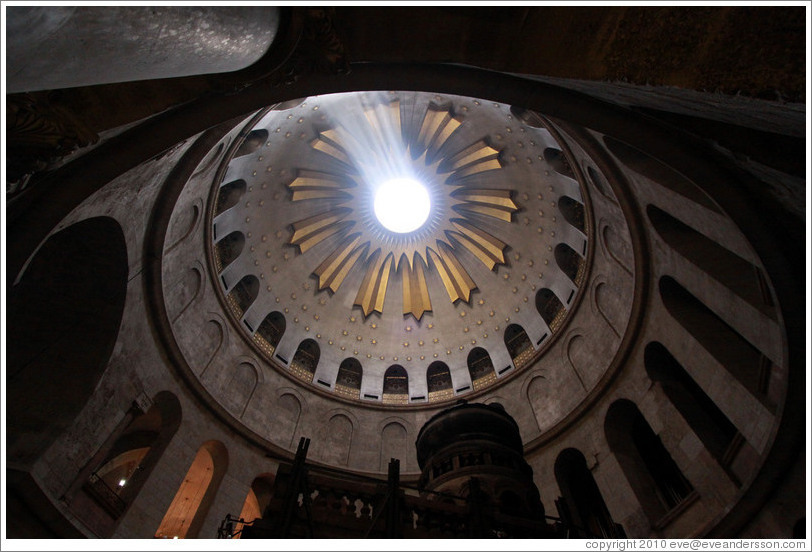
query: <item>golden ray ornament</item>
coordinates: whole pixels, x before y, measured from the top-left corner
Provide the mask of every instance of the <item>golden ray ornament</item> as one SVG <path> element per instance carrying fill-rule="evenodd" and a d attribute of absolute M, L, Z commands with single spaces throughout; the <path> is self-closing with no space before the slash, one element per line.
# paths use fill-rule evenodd
<path fill-rule="evenodd" d="M 352 305 L 361 308 L 365 318 L 375 312 L 382 314 L 392 271 L 401 276 L 403 295 L 403 314 L 419 320 L 432 309 L 427 272 L 433 270 L 442 282 L 451 302 L 469 302 L 477 285 L 458 257 L 459 248 L 465 248 L 491 270 L 504 263 L 507 244 L 478 226 L 478 218 L 486 217 L 509 223 L 518 207 L 512 198 L 512 190 L 483 188 L 481 174 L 503 168 L 500 153 L 485 137 L 467 144 L 454 137 L 464 123 L 450 108 L 430 103 L 422 114 L 411 113 L 396 99 L 363 106 L 364 117 L 351 120 L 336 116 L 331 127 L 320 131 L 310 144 L 312 149 L 328 157 L 332 173 L 300 168 L 288 186 L 293 202 L 328 200 L 330 206 L 323 211 L 294 222 L 289 243 L 298 247 L 302 254 L 331 237 L 336 246 L 314 269 L 320 290 L 336 292 L 355 265 L 364 266 L 364 275 Z M 378 183 L 373 175 L 403 176 L 404 171 L 427 182 L 433 200 L 428 222 L 414 232 L 398 234 L 386 230 L 363 205 Z"/>

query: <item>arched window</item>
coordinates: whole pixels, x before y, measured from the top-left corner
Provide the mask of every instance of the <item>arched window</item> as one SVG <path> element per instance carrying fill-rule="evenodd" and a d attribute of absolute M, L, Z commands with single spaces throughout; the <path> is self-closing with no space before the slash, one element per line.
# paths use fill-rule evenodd
<path fill-rule="evenodd" d="M 219 215 L 237 204 L 246 191 L 246 182 L 243 180 L 237 180 L 222 185 L 218 192 L 217 201 L 215 209 L 215 216 Z"/>
<path fill-rule="evenodd" d="M 609 191 L 609 184 L 605 182 L 604 178 L 597 170 L 590 166 L 587 169 L 587 175 L 589 179 L 597 190 L 604 196 L 613 201 L 615 201 L 613 197 Z"/>
<path fill-rule="evenodd" d="M 233 157 L 236 158 L 253 153 L 263 146 L 268 139 L 269 134 L 267 130 L 263 129 L 254 129 L 247 134 L 244 140 L 240 145 Z"/>
<path fill-rule="evenodd" d="M 635 404 L 624 399 L 613 402 L 607 412 L 605 420 L 605 431 L 608 443 L 644 511 L 652 523 L 656 524 L 666 513 L 674 508 L 690 495 L 693 489 L 660 440 L 659 436 L 655 434 Z"/>
<path fill-rule="evenodd" d="M 408 394 L 409 390 L 408 383 L 408 375 L 405 369 L 399 365 L 392 365 L 385 371 L 384 378 L 382 400 L 385 404 L 408 404 Z"/>
<path fill-rule="evenodd" d="M 351 357 L 346 359 L 340 364 L 335 385 L 335 391 L 342 395 L 353 398 L 358 399 L 360 395 L 363 371 L 361 363 L 356 359 Z"/>
<path fill-rule="evenodd" d="M 563 304 L 553 291 L 547 288 L 542 288 L 537 291 L 535 299 L 536 308 L 539 313 L 553 334 L 559 328 L 566 314 L 565 308 Z"/>
<path fill-rule="evenodd" d="M 275 477 L 271 473 L 266 473 L 255 478 L 252 483 L 238 518 L 249 524 L 255 520 L 263 518 L 266 514 L 266 510 L 270 504 L 272 497 L 273 499 Z M 251 526 L 237 522 L 234 527 L 232 532 L 233 538 L 241 538 L 243 531 L 247 533 L 251 531 Z"/>
<path fill-rule="evenodd" d="M 554 468 L 555 477 L 562 496 L 557 502 L 561 515 L 573 529 L 575 538 L 625 538 L 625 533 L 614 522 L 606 506 L 599 488 L 595 482 L 591 472 L 587 467 L 585 458 L 581 452 L 571 447 L 562 451 L 557 457 Z"/>
<path fill-rule="evenodd" d="M 259 281 L 254 275 L 246 275 L 234 286 L 227 296 L 227 302 L 236 316 L 241 318 L 257 297 L 259 290 Z"/>
<path fill-rule="evenodd" d="M 218 441 L 207 441 L 200 448 L 155 534 L 155 538 L 196 538 L 212 503 L 228 466 L 228 454 L 224 445 Z"/>
<path fill-rule="evenodd" d="M 567 244 L 563 243 L 559 243 L 554 250 L 555 261 L 563 273 L 577 286 L 579 286 L 583 277 L 585 265 L 584 259 Z"/>
<path fill-rule="evenodd" d="M 480 347 L 476 347 L 469 352 L 467 360 L 468 368 L 474 391 L 485 387 L 496 381 L 496 373 L 490 356 L 484 348 Z"/>
<path fill-rule="evenodd" d="M 767 399 L 767 390 L 770 374 L 770 362 L 763 354 L 733 328 L 674 279 L 668 276 L 660 277 L 659 285 L 660 295 L 669 314 L 747 389 L 769 409 L 775 408 Z"/>
<path fill-rule="evenodd" d="M 534 353 L 534 348 L 525 330 L 520 325 L 512 324 L 505 329 L 504 337 L 504 341 L 514 365 L 517 369 L 526 365 L 531 359 Z"/>
<path fill-rule="evenodd" d="M 647 374 L 652 381 L 660 383 L 663 391 L 710 453 L 724 466 L 729 465 L 731 459 L 728 453 L 738 434 L 737 429 L 663 345 L 657 342 L 652 342 L 645 347 L 644 361 Z"/>
<path fill-rule="evenodd" d="M 380 442 L 381 446 L 379 456 L 379 471 L 386 473 L 391 459 L 397 459 L 404 460 L 408 454 L 414 454 L 407 439 L 408 433 L 405 427 L 400 422 L 390 422 L 382 429 Z"/>
<path fill-rule="evenodd" d="M 228 266 L 238 258 L 244 249 L 245 243 L 245 237 L 241 231 L 234 231 L 219 240 L 215 245 L 215 262 L 218 273 Z"/>
<path fill-rule="evenodd" d="M 510 108 L 511 114 L 527 126 L 534 128 L 546 128 L 542 119 L 536 112 L 515 105 Z"/>
<path fill-rule="evenodd" d="M 585 209 L 584 204 L 568 196 L 560 196 L 558 202 L 558 208 L 564 218 L 569 224 L 583 233 L 586 234 Z"/>
<path fill-rule="evenodd" d="M 174 394 L 164 391 L 157 394 L 145 413 L 135 403 L 107 440 L 82 470 L 65 495 L 72 513 L 98 536 L 104 538 L 111 537 L 118 522 L 140 491 L 179 426 L 181 418 L 181 406 Z"/>
<path fill-rule="evenodd" d="M 281 339 L 284 334 L 286 327 L 286 321 L 284 315 L 277 310 L 268 314 L 262 322 L 254 335 L 254 339 L 265 353 L 272 356 Z"/>
<path fill-rule="evenodd" d="M 430 402 L 448 399 L 454 396 L 453 386 L 449 367 L 444 363 L 440 361 L 435 361 L 428 366 L 426 374 L 428 389 L 428 399 Z"/>
<path fill-rule="evenodd" d="M 544 160 L 550 165 L 550 167 L 558 173 L 571 179 L 575 179 L 575 176 L 567 158 L 563 151 L 557 148 L 549 147 L 543 151 Z"/>
<path fill-rule="evenodd" d="M 290 364 L 290 369 L 293 374 L 299 378 L 307 382 L 312 382 L 320 357 L 320 349 L 317 343 L 311 339 L 306 339 L 300 343 Z"/>
<path fill-rule="evenodd" d="M 625 143 L 606 136 L 604 142 L 608 149 L 622 162 L 636 172 L 664 187 L 691 200 L 707 208 L 718 212 L 718 209 L 706 193 L 678 172 L 645 153 Z"/>
<path fill-rule="evenodd" d="M 751 305 L 769 316 L 774 317 L 775 313 L 763 276 L 759 268 L 662 210 L 649 204 L 646 209 L 648 217 L 657 233 L 670 247 Z"/>
<path fill-rule="evenodd" d="M 105 216 L 80 221 L 50 236 L 33 257 L 17 285 L 11 286 L 12 278 L 9 274 L 8 307 L 7 344 L 5 381 L 7 408 L 7 458 L 16 463 L 32 463 L 76 418 L 94 392 L 107 366 L 118 336 L 127 292 L 128 259 L 124 233 L 116 221 Z"/>

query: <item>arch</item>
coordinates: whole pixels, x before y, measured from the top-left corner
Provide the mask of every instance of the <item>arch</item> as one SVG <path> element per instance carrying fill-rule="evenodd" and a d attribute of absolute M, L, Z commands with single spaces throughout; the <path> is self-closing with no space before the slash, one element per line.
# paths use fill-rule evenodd
<path fill-rule="evenodd" d="M 215 245 L 214 251 L 215 255 L 215 262 L 218 273 L 237 259 L 243 251 L 245 244 L 245 235 L 241 232 L 236 230 L 221 238 Z"/>
<path fill-rule="evenodd" d="M 540 411 L 539 406 L 540 398 L 544 398 L 547 394 L 547 388 L 544 387 L 544 381 L 546 377 L 538 372 L 537 375 L 532 375 L 528 383 L 526 383 L 525 396 L 531 409 L 537 428 L 541 430 L 542 424 L 539 415 L 544 413 Z"/>
<path fill-rule="evenodd" d="M 561 325 L 566 315 L 566 310 L 563 304 L 553 291 L 547 288 L 541 288 L 536 292 L 535 301 L 536 309 L 549 328 L 552 333 L 555 333 Z"/>
<path fill-rule="evenodd" d="M 577 328 L 567 334 L 565 353 L 566 361 L 572 369 L 579 382 L 585 391 L 587 390 L 586 378 L 592 376 L 594 372 L 594 359 L 585 342 L 586 338 L 581 333 L 581 329 Z"/>
<path fill-rule="evenodd" d="M 382 399 L 385 404 L 408 404 L 409 394 L 408 374 L 403 366 L 396 364 L 391 366 L 385 371 L 384 376 Z"/>
<path fill-rule="evenodd" d="M 167 315 L 174 324 L 194 301 L 200 293 L 203 279 L 201 270 L 197 267 L 191 267 L 185 271 L 181 278 L 165 296 L 168 299 L 167 304 Z"/>
<path fill-rule="evenodd" d="M 543 152 L 544 159 L 551 167 L 556 172 L 568 178 L 575 179 L 575 175 L 566 156 L 563 151 L 557 148 L 547 147 Z"/>
<path fill-rule="evenodd" d="M 276 423 L 279 427 L 276 433 L 280 436 L 280 440 L 286 448 L 291 448 L 297 431 L 302 408 L 300 399 L 291 392 L 283 392 L 279 397 L 277 401 L 278 409 L 278 414 L 276 417 Z"/>
<path fill-rule="evenodd" d="M 602 496 L 583 455 L 579 450 L 572 448 L 567 448 L 560 453 L 556 459 L 554 467 L 555 478 L 561 493 L 568 521 L 574 527 L 576 532 L 574 536 L 582 538 L 622 538 L 622 534 L 615 525 Z"/>
<path fill-rule="evenodd" d="M 381 443 L 379 467 L 379 471 L 386 472 L 391 458 L 400 459 L 404 464 L 408 453 L 407 431 L 405 426 L 399 422 L 395 421 L 391 421 L 384 426 L 381 432 Z"/>
<path fill-rule="evenodd" d="M 223 395 L 225 405 L 234 413 L 241 417 L 243 416 L 252 397 L 256 389 L 259 377 L 257 369 L 253 363 L 245 362 L 241 362 L 230 369 L 230 376 L 225 383 Z"/>
<path fill-rule="evenodd" d="M 196 538 L 212 503 L 228 466 L 228 453 L 226 448 L 220 441 L 210 440 L 201 445 L 158 529 L 155 534 L 155 538 Z"/>
<path fill-rule="evenodd" d="M 237 158 L 254 153 L 264 145 L 268 139 L 269 135 L 268 131 L 265 129 L 254 129 L 248 133 L 232 158 Z"/>
<path fill-rule="evenodd" d="M 274 490 L 275 476 L 270 473 L 264 473 L 254 478 L 247 494 L 238 518 L 250 523 L 250 522 L 264 517 L 265 511 L 270 504 L 274 494 Z M 233 533 L 233 538 L 241 538 L 242 525 L 238 523 Z"/>
<path fill-rule="evenodd" d="M 363 371 L 361 363 L 355 358 L 350 357 L 343 360 L 340 365 L 338 371 L 335 384 L 335 392 L 356 399 L 360 398 L 360 393 L 363 375 Z"/>
<path fill-rule="evenodd" d="M 583 203 L 569 196 L 560 196 L 557 203 L 558 208 L 565 220 L 572 226 L 584 234 L 586 234 L 586 227 L 585 208 Z"/>
<path fill-rule="evenodd" d="M 235 206 L 246 192 L 247 186 L 245 181 L 241 179 L 225 183 L 219 188 L 214 215 L 215 217 Z"/>
<path fill-rule="evenodd" d="M 631 246 L 626 240 L 619 236 L 609 223 L 602 220 L 602 227 L 600 232 L 600 236 L 604 249 L 609 257 L 628 274 L 632 276 L 632 271 L 631 267 L 633 263 L 632 258 Z"/>
<path fill-rule="evenodd" d="M 604 428 L 608 444 L 645 513 L 654 526 L 669 511 L 675 508 L 693 492 L 692 486 L 682 473 L 662 443 L 659 436 L 655 434 L 635 404 L 627 399 L 619 399 L 610 406 L 605 417 Z"/>
<path fill-rule="evenodd" d="M 578 287 L 583 277 L 585 265 L 585 260 L 566 243 L 560 243 L 556 245 L 554 252 L 556 263 L 563 273 Z"/>
<path fill-rule="evenodd" d="M 434 361 L 427 368 L 426 374 L 428 393 L 428 399 L 430 402 L 443 400 L 454 397 L 453 386 L 449 367 L 443 361 Z"/>
<path fill-rule="evenodd" d="M 240 317 L 244 314 L 257 298 L 259 291 L 259 281 L 254 275 L 245 275 L 231 290 L 226 297 L 229 305 L 237 316 Z"/>
<path fill-rule="evenodd" d="M 765 285 L 763 276 L 759 268 L 656 206 L 648 205 L 646 209 L 647 215 L 658 235 L 671 248 L 754 307 L 774 319 L 775 311 Z"/>
<path fill-rule="evenodd" d="M 546 128 L 542 119 L 537 112 L 518 106 L 512 105 L 510 109 L 511 114 L 524 124 L 533 128 Z"/>
<path fill-rule="evenodd" d="M 589 180 L 598 191 L 606 198 L 613 203 L 617 203 L 611 192 L 608 184 L 601 173 L 591 166 L 588 166 L 586 171 Z"/>
<path fill-rule="evenodd" d="M 623 142 L 604 135 L 603 140 L 607 148 L 624 164 L 639 174 L 676 193 L 708 209 L 720 212 L 708 195 L 691 181 L 675 170 L 643 152 Z"/>
<path fill-rule="evenodd" d="M 481 347 L 475 347 L 469 353 L 467 359 L 467 364 L 474 391 L 486 387 L 496 381 L 496 375 L 494 366 L 488 351 Z"/>
<path fill-rule="evenodd" d="M 707 449 L 721 465 L 726 466 L 732 461 L 727 454 L 739 432 L 727 417 L 671 354 L 664 345 L 658 342 L 650 342 L 646 347 L 644 353 L 644 361 L 646 372 L 651 380 L 660 384 L 665 394 Z"/>
<path fill-rule="evenodd" d="M 111 537 L 117 524 L 137 496 L 180 425 L 181 417 L 181 406 L 176 396 L 167 390 L 156 394 L 146 412 L 136 405 L 131 408 L 117 427 L 81 471 L 65 495 L 69 502 L 71 512 L 98 536 L 104 538 Z"/>
<path fill-rule="evenodd" d="M 127 249 L 124 234 L 118 222 L 108 217 L 97 217 L 80 221 L 50 236 L 34 256 L 17 284 L 8 288 L 8 320 L 15 322 L 7 326 L 6 388 L 7 414 L 7 458 L 16 463 L 32 463 L 71 424 L 90 398 L 106 368 L 118 337 L 126 299 L 128 275 Z"/>
<path fill-rule="evenodd" d="M 290 364 L 290 369 L 293 374 L 304 381 L 309 383 L 312 382 L 320 357 L 320 348 L 314 339 L 305 339 L 299 345 Z"/>
<path fill-rule="evenodd" d="M 317 449 L 317 456 L 323 461 L 329 464 L 339 466 L 348 466 L 354 430 L 353 421 L 346 415 L 342 413 L 332 413 L 326 423 L 321 424 L 317 431 L 318 441 L 315 445 Z"/>
<path fill-rule="evenodd" d="M 206 154 L 195 171 L 190 178 L 190 180 L 194 180 L 205 173 L 211 170 L 217 163 L 224 150 L 231 140 L 227 138 L 225 140 L 220 142 L 215 149 L 211 150 L 208 154 Z"/>
<path fill-rule="evenodd" d="M 670 276 L 662 276 L 659 281 L 660 296 L 669 314 L 709 353 L 753 395 L 772 411 L 775 406 L 767 399 L 767 390 L 770 374 L 770 362 L 761 352 L 697 298 Z"/>
<path fill-rule="evenodd" d="M 192 355 L 195 360 L 191 363 L 193 367 L 197 367 L 201 366 L 199 374 L 201 378 L 203 377 L 221 349 L 225 339 L 225 335 L 224 325 L 221 320 L 216 320 L 210 319 L 205 325 L 202 333 L 201 346 L 193 349 Z"/>
<path fill-rule="evenodd" d="M 198 198 L 190 209 L 184 209 L 176 218 L 172 220 L 166 236 L 165 243 L 171 244 L 166 247 L 166 252 L 171 251 L 190 236 L 194 231 L 200 219 L 202 201 Z"/>
<path fill-rule="evenodd" d="M 515 367 L 518 369 L 526 365 L 532 358 L 534 351 L 533 345 L 523 327 L 517 324 L 511 324 L 505 329 L 504 338 L 504 342 Z"/>
<path fill-rule="evenodd" d="M 598 312 L 616 336 L 620 338 L 620 322 L 613 319 L 622 313 L 622 307 L 621 302 L 624 300 L 604 281 L 597 281 L 593 289 L 595 306 Z"/>
<path fill-rule="evenodd" d="M 273 311 L 265 317 L 254 335 L 254 339 L 268 356 L 272 357 L 274 352 L 286 330 L 286 320 L 283 314 L 278 311 Z"/>

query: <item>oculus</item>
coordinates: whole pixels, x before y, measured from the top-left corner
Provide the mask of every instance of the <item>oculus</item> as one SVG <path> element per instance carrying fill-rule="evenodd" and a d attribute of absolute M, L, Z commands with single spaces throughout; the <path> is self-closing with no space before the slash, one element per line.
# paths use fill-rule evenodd
<path fill-rule="evenodd" d="M 429 195 L 425 187 L 416 180 L 409 178 L 396 178 L 385 181 L 375 192 L 374 211 L 379 222 L 390 231 L 398 233 L 408 233 L 418 229 L 425 223 L 429 215 L 431 206 Z"/>

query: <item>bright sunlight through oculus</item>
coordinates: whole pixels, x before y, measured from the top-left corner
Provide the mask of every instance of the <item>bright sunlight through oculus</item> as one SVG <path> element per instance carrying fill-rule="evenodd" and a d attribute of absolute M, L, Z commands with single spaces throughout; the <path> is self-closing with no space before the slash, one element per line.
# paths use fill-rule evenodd
<path fill-rule="evenodd" d="M 374 212 L 379 222 L 388 230 L 398 233 L 408 233 L 420 228 L 428 218 L 430 211 L 430 199 L 427 189 L 417 181 L 410 178 L 396 178 L 384 182 L 377 190 L 374 200 Z"/>

